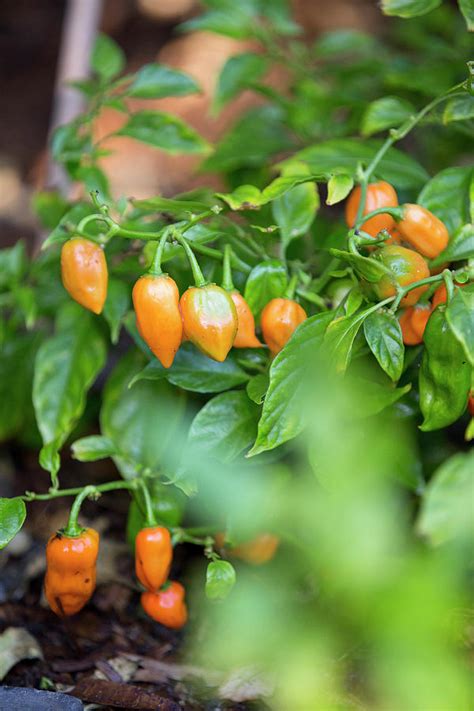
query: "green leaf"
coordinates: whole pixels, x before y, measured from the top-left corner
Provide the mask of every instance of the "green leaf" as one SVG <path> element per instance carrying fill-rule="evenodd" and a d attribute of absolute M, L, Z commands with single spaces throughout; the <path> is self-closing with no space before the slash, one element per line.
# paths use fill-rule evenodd
<path fill-rule="evenodd" d="M 349 316 L 345 316 L 334 319 L 328 327 L 325 336 L 325 346 L 327 349 L 331 360 L 337 372 L 344 372 L 349 364 L 354 341 L 360 328 L 367 317 L 376 310 L 377 306 L 371 306 L 362 311 Z"/>
<path fill-rule="evenodd" d="M 411 390 L 411 383 L 408 384 L 401 388 L 388 387 L 379 383 L 362 378 L 351 378 L 351 383 L 360 390 L 361 397 L 354 402 L 354 408 L 351 414 L 355 417 L 367 418 L 378 414 L 399 400 L 404 395 Z"/>
<path fill-rule="evenodd" d="M 137 73 L 133 81 L 126 91 L 127 96 L 145 99 L 155 99 L 173 96 L 183 96 L 201 91 L 194 78 L 183 72 L 157 63 L 145 64 Z"/>
<path fill-rule="evenodd" d="M 109 37 L 103 34 L 99 34 L 95 42 L 91 57 L 91 68 L 100 78 L 105 83 L 112 79 L 122 72 L 125 66 L 125 56 L 121 48 Z"/>
<path fill-rule="evenodd" d="M 48 229 L 52 229 L 56 227 L 64 215 L 67 211 L 69 204 L 57 191 L 43 191 L 35 194 L 32 199 L 33 208 L 43 227 Z"/>
<path fill-rule="evenodd" d="M 28 267 L 28 262 L 24 240 L 18 240 L 14 246 L 0 250 L 0 288 L 12 286 L 21 280 L 25 273 Z"/>
<path fill-rule="evenodd" d="M 322 176 L 315 176 L 309 174 L 305 165 L 301 164 L 302 171 L 307 171 L 302 175 L 280 176 L 270 183 L 265 189 L 261 191 L 256 187 L 252 185 L 242 185 L 238 187 L 231 193 L 215 193 L 219 198 L 223 200 L 234 210 L 242 210 L 257 209 L 266 204 L 286 194 L 296 186 L 303 184 L 312 182 Z M 260 230 L 267 229 L 259 227 Z"/>
<path fill-rule="evenodd" d="M 263 373 L 259 373 L 251 378 L 247 384 L 246 389 L 247 394 L 250 399 L 257 404 L 261 404 L 265 397 L 269 384 L 269 379 L 268 375 Z"/>
<path fill-rule="evenodd" d="M 216 193 L 217 197 L 218 197 L 227 203 L 232 210 L 245 210 L 260 209 L 258 208 L 266 202 L 263 199 L 261 191 L 256 187 L 252 185 L 241 185 L 235 189 L 232 193 Z"/>
<path fill-rule="evenodd" d="M 223 600 L 228 596 L 235 584 L 236 580 L 236 575 L 235 570 L 230 562 L 222 560 L 212 561 L 208 564 L 206 575 L 206 579 L 205 590 L 207 598 L 211 600 Z"/>
<path fill-rule="evenodd" d="M 68 304 L 68 310 L 71 315 L 67 325 L 57 330 L 55 334 L 41 345 L 36 357 L 33 387 L 33 400 L 38 426 L 45 445 L 54 442 L 57 449 L 61 447 L 84 411 L 87 392 L 98 374 L 105 365 L 106 351 L 104 340 L 95 318 L 90 314 L 74 304 Z"/>
<path fill-rule="evenodd" d="M 368 165 L 382 145 L 381 141 L 372 139 L 363 141 L 358 139 L 342 138 L 331 140 L 310 146 L 296 153 L 290 159 L 279 164 L 284 167 L 286 163 L 296 160 L 307 163 L 313 173 L 323 173 L 329 176 L 337 172 L 343 172 L 356 178 L 359 163 Z M 376 167 L 374 175 L 391 183 L 397 188 L 407 190 L 420 188 L 430 178 L 425 169 L 410 156 L 394 148 L 390 148 Z"/>
<path fill-rule="evenodd" d="M 455 289 L 455 294 L 446 308 L 446 319 L 454 335 L 461 344 L 469 362 L 474 368 L 474 283 L 463 288 Z"/>
<path fill-rule="evenodd" d="M 408 18 L 423 15 L 435 9 L 441 4 L 441 0 L 382 0 L 382 10 L 384 14 L 391 16 L 396 16 L 404 18 Z"/>
<path fill-rule="evenodd" d="M 446 104 L 443 114 L 443 123 L 447 124 L 454 121 L 460 121 L 474 118 L 474 97 L 466 92 L 466 95 L 453 98 Z"/>
<path fill-rule="evenodd" d="M 439 545 L 461 537 L 467 541 L 472 540 L 473 530 L 472 501 L 472 494 L 474 483 L 474 451 L 464 453 L 458 453 L 452 456 L 438 468 L 428 485 L 424 494 L 420 512 L 417 523 L 417 529 L 420 534 L 428 537 L 432 545 Z"/>
<path fill-rule="evenodd" d="M 370 136 L 375 133 L 391 128 L 399 127 L 407 118 L 415 112 L 414 107 L 408 102 L 392 95 L 375 100 L 369 104 L 362 118 L 361 129 L 362 136 Z"/>
<path fill-rule="evenodd" d="M 288 277 L 286 269 L 282 262 L 275 260 L 266 260 L 254 267 L 247 280 L 246 284 L 244 297 L 253 313 L 257 319 L 260 315 L 261 311 L 264 307 L 271 299 L 283 296 L 288 285 Z"/>
<path fill-rule="evenodd" d="M 233 355 L 229 354 L 223 363 L 216 362 L 203 354 L 190 343 L 184 343 L 178 352 L 171 368 L 167 370 L 154 358 L 145 368 L 138 373 L 130 384 L 130 387 L 140 380 L 159 380 L 165 378 L 174 385 L 188 391 L 204 393 L 215 393 L 231 389 L 246 382 L 249 378 L 248 374 L 238 365 Z"/>
<path fill-rule="evenodd" d="M 115 278 L 110 278 L 108 283 L 107 298 L 104 307 L 103 314 L 110 327 L 111 337 L 112 344 L 117 344 L 121 326 L 124 318 L 130 307 L 131 300 L 130 289 L 129 285 Z"/>
<path fill-rule="evenodd" d="M 304 408 L 302 408 L 302 388 L 304 388 L 304 376 L 309 362 L 313 361 L 322 344 L 327 327 L 334 315 L 326 312 L 309 318 L 300 324 L 284 348 L 273 360 L 270 370 L 270 383 L 264 402 L 262 415 L 259 422 L 257 439 L 248 456 L 253 456 L 265 451 L 273 449 L 300 434 L 304 426 Z"/>
<path fill-rule="evenodd" d="M 373 258 L 364 257 L 360 255 L 353 254 L 349 252 L 333 248 L 329 249 L 333 255 L 351 264 L 358 274 L 370 283 L 378 283 L 382 277 L 386 275 L 387 271 L 385 267 Z"/>
<path fill-rule="evenodd" d="M 4 548 L 16 535 L 21 528 L 26 517 L 26 507 L 24 501 L 18 497 L 13 498 L 0 498 L 0 549 Z"/>
<path fill-rule="evenodd" d="M 472 167 L 454 167 L 443 170 L 428 181 L 420 193 L 416 202 L 434 213 L 446 226 L 450 235 L 463 225 L 470 222 L 469 203 L 470 188 L 473 172 Z"/>
<path fill-rule="evenodd" d="M 12 337 L 7 338 L 1 343 L 0 368 L 0 441 L 2 442 L 12 437 L 20 431 L 28 414 L 32 410 L 31 393 L 31 388 L 33 373 L 33 365 L 35 354 L 38 344 L 38 336 L 31 334 L 16 334 Z"/>
<path fill-rule="evenodd" d="M 220 394 L 208 401 L 195 417 L 191 425 L 189 433 L 189 444 L 198 451 L 200 449 L 205 449 L 206 455 L 210 455 L 224 462 L 229 462 L 233 460 L 254 442 L 256 435 L 260 408 L 249 399 L 245 391 L 233 391 Z"/>
<path fill-rule="evenodd" d="M 76 440 L 71 446 L 72 456 L 79 461 L 95 461 L 105 459 L 119 454 L 113 442 L 105 437 L 98 435 L 92 435 Z"/>
<path fill-rule="evenodd" d="M 276 223 L 279 227 L 283 243 L 287 245 L 294 239 L 306 233 L 314 220 L 319 206 L 319 196 L 316 184 L 307 182 L 292 188 L 282 196 L 275 199 L 272 204 L 272 213 Z"/>
<path fill-rule="evenodd" d="M 75 174 L 75 178 L 79 181 L 83 182 L 88 193 L 93 192 L 98 192 L 101 199 L 110 198 L 110 191 L 108 179 L 106 175 L 101 169 L 94 165 L 89 165 L 85 166 L 80 166 Z"/>
<path fill-rule="evenodd" d="M 377 41 L 373 35 L 359 30 L 343 29 L 323 33 L 317 40 L 313 47 L 313 51 L 316 56 L 326 59 L 348 55 L 348 54 L 364 56 L 368 55 L 371 56 L 375 51 L 380 50 Z"/>
<path fill-rule="evenodd" d="M 467 27 L 469 31 L 474 31 L 474 5 L 473 0 L 458 0 L 459 8 L 465 19 Z"/>
<path fill-rule="evenodd" d="M 180 30 L 186 32 L 199 30 L 212 32 L 238 39 L 252 36 L 255 23 L 257 10 L 256 3 L 248 2 L 248 0 L 242 0 L 242 2 L 236 3 L 232 0 L 222 0 L 219 4 L 211 7 L 211 9 L 187 21 L 180 25 Z"/>
<path fill-rule="evenodd" d="M 174 452 L 179 451 L 179 437 L 185 406 L 185 395 L 172 387 L 164 380 L 153 382 L 138 382 L 132 389 L 128 387 L 130 381 L 143 366 L 143 356 L 135 350 L 128 353 L 118 364 L 107 381 L 104 391 L 103 402 L 100 415 L 101 431 L 104 437 L 111 441 L 120 455 L 113 458 L 125 479 L 135 476 L 141 469 L 148 468 L 155 473 L 164 467 L 165 457 L 170 458 Z"/>
<path fill-rule="evenodd" d="M 73 234 L 67 229 L 70 225 L 72 228 L 78 224 L 83 218 L 94 213 L 96 209 L 89 203 L 78 203 L 67 211 L 58 224 L 49 235 L 42 245 L 41 249 L 44 250 L 54 244 L 62 244 Z"/>
<path fill-rule="evenodd" d="M 265 56 L 256 54 L 251 52 L 241 54 L 230 57 L 225 64 L 219 76 L 217 87 L 213 101 L 213 109 L 216 114 L 230 101 L 242 91 L 260 78 L 264 73 L 267 67 L 267 61 Z"/>
<path fill-rule="evenodd" d="M 467 224 L 462 226 L 453 234 L 447 247 L 441 254 L 431 261 L 431 266 L 438 266 L 453 261 L 461 261 L 474 257 L 474 224 Z"/>
<path fill-rule="evenodd" d="M 142 210 L 156 212 L 161 212 L 173 215 L 184 216 L 194 213 L 199 213 L 208 209 L 208 205 L 199 201 L 187 199 L 175 199 L 159 196 L 140 200 L 134 200 L 133 204 L 137 209 Z"/>
<path fill-rule="evenodd" d="M 148 144 L 172 154 L 187 153 L 203 153 L 209 149 L 208 143 L 190 127 L 175 116 L 158 111 L 144 110 L 132 115 L 126 125 L 119 130 L 115 135 L 127 136 L 144 143 Z"/>
<path fill-rule="evenodd" d="M 354 182 L 353 176 L 343 173 L 330 176 L 328 183 L 328 193 L 326 201 L 326 205 L 334 205 L 345 199 L 352 189 Z"/>
<path fill-rule="evenodd" d="M 281 109 L 275 106 L 269 105 L 252 109 L 235 123 L 218 144 L 214 152 L 204 163 L 200 169 L 211 172 L 224 172 L 247 166 L 258 166 L 266 163 L 270 157 L 288 149 L 293 145 L 286 126 L 284 113 Z"/>
<path fill-rule="evenodd" d="M 401 376 L 403 370 L 404 356 L 404 348 L 401 329 L 398 319 L 389 311 L 385 309 L 381 309 L 367 316 L 364 322 L 364 331 L 365 337 L 370 349 L 374 355 L 381 367 L 393 381 L 398 381 Z"/>

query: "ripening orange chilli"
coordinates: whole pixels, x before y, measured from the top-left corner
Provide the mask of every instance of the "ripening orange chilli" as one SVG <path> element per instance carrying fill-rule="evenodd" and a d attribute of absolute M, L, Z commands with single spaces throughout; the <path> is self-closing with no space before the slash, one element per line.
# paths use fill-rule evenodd
<path fill-rule="evenodd" d="M 421 254 L 431 259 L 437 256 L 447 247 L 449 240 L 449 234 L 446 227 L 443 222 L 427 209 L 417 204 L 405 204 L 403 208 L 403 218 L 397 223 L 397 227 L 403 239 L 407 243 Z"/>
<path fill-rule="evenodd" d="M 432 312 L 431 305 L 424 307 L 415 306 L 407 308 L 402 314 L 399 319 L 402 332 L 403 341 L 405 345 L 420 345 L 423 341 L 423 335 L 430 316 Z"/>
<path fill-rule="evenodd" d="M 174 629 L 180 629 L 186 624 L 188 616 L 187 609 L 185 602 L 185 591 L 183 586 L 178 582 L 174 581 L 170 581 L 166 588 L 157 592 L 144 592 L 141 596 L 141 603 L 144 610 L 151 618 L 167 627 Z"/>
<path fill-rule="evenodd" d="M 183 330 L 181 314 L 179 308 L 179 292 L 175 281 L 167 275 L 163 274 L 158 276 L 150 275 L 144 275 L 135 283 L 132 294 L 133 302 L 137 320 L 137 326 L 140 334 L 156 357 L 165 368 L 170 368 L 181 343 Z"/>
<path fill-rule="evenodd" d="M 437 307 L 439 304 L 446 303 L 447 299 L 447 290 L 444 282 L 435 290 L 432 300 L 433 308 Z M 465 286 L 465 284 L 460 284 L 456 283 L 455 285 L 461 288 Z"/>
<path fill-rule="evenodd" d="M 258 339 L 255 334 L 255 322 L 254 317 L 249 306 L 242 295 L 237 291 L 232 291 L 230 294 L 236 308 L 238 320 L 238 329 L 233 343 L 233 347 L 238 348 L 257 348 L 263 345 Z"/>
<path fill-rule="evenodd" d="M 180 309 L 182 316 L 185 336 L 206 355 L 219 362 L 224 361 L 234 342 L 238 326 L 238 320 L 236 308 L 230 294 L 215 283 L 200 287 L 189 287 L 183 294 L 180 301 Z"/>
<path fill-rule="evenodd" d="M 261 315 L 261 325 L 264 340 L 273 354 L 277 354 L 284 347 L 299 324 L 306 320 L 307 316 L 306 312 L 298 303 L 291 299 L 281 298 L 274 298 L 264 308 Z"/>
<path fill-rule="evenodd" d="M 413 250 L 397 245 L 386 245 L 374 253 L 374 258 L 378 260 L 392 272 L 392 278 L 388 275 L 382 277 L 378 283 L 373 286 L 374 291 L 381 300 L 396 295 L 396 285 L 405 286 L 430 276 L 428 264 L 422 256 Z M 408 292 L 401 302 L 401 306 L 413 306 L 427 289 L 428 285 L 423 285 Z"/>
<path fill-rule="evenodd" d="M 231 549 L 231 555 L 254 565 L 261 565 L 271 560 L 274 556 L 280 543 L 279 538 L 271 534 L 266 533 L 259 535 L 250 541 L 241 544 Z"/>
<path fill-rule="evenodd" d="M 170 534 L 167 528 L 159 526 L 154 527 L 147 527 L 140 530 L 135 539 L 135 568 L 137 577 L 144 587 L 151 591 L 157 592 L 167 579 L 172 561 L 173 551 Z"/>
<path fill-rule="evenodd" d="M 73 299 L 84 307 L 97 314 L 101 313 L 107 296 L 108 274 L 107 265 L 103 249 L 97 244 L 88 239 L 80 238 L 72 238 L 63 245 L 61 253 L 61 272 L 63 285 Z"/>
<path fill-rule="evenodd" d="M 365 206 L 363 213 L 364 215 L 379 208 L 388 207 L 398 207 L 398 197 L 394 188 L 388 183 L 384 181 L 368 184 L 367 190 Z M 388 214 L 381 214 L 370 218 L 361 225 L 361 229 L 374 237 L 383 229 L 391 231 L 395 224 L 394 218 Z M 355 225 L 357 213 L 360 202 L 361 189 L 358 185 L 351 193 L 346 203 L 345 210 L 345 215 L 347 226 L 352 227 Z"/>
<path fill-rule="evenodd" d="M 99 546 L 99 534 L 93 529 L 88 528 L 82 531 L 78 537 L 69 537 L 59 532 L 52 536 L 47 543 L 46 552 L 46 562 L 47 566 L 44 584 L 45 596 L 52 611 L 59 616 L 71 616 L 80 611 L 93 595 L 96 583 L 96 564 Z"/>

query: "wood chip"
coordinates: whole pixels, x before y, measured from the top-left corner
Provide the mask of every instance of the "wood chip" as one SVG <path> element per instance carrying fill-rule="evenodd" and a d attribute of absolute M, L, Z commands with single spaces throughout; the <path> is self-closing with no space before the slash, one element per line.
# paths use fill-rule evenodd
<path fill-rule="evenodd" d="M 79 681 L 70 694 L 85 702 L 126 709 L 133 711 L 182 711 L 179 704 L 163 695 L 149 691 L 137 686 L 97 679 L 90 677 Z"/>

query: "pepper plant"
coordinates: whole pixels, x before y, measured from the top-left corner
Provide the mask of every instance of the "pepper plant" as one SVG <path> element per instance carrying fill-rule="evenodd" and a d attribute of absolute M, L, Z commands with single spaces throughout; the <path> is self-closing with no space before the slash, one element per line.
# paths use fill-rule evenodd
<path fill-rule="evenodd" d="M 76 496 L 65 538 L 84 535 L 76 520 L 82 500 L 123 488 L 131 494 L 127 534 L 132 546 L 138 533 L 150 548 L 136 562 L 144 588 L 144 611 L 171 627 L 182 627 L 187 617 L 181 584 L 166 581 L 172 554 L 159 552 L 165 530 L 174 546 L 186 542 L 201 547 L 207 563 L 205 590 L 210 601 L 228 599 L 216 607 L 216 628 L 237 635 L 242 616 L 261 623 L 245 563 L 239 563 L 237 578 L 232 559 L 258 565 L 273 559 L 285 582 L 268 608 L 281 620 L 280 602 L 302 586 L 303 610 L 288 627 L 275 623 L 271 633 L 296 652 L 290 667 L 277 657 L 282 679 L 277 708 L 290 708 L 300 672 L 305 682 L 297 693 L 301 708 L 337 708 L 344 684 L 310 681 L 311 665 L 328 665 L 333 650 L 343 650 L 346 632 L 379 649 L 371 692 L 388 703 L 413 708 L 415 680 L 402 681 L 402 672 L 387 680 L 397 628 L 372 626 L 368 641 L 357 626 L 378 594 L 406 623 L 409 604 L 423 605 L 423 594 L 451 572 L 439 603 L 426 597 L 427 625 L 463 596 L 463 556 L 471 520 L 465 508 L 474 467 L 468 444 L 474 436 L 472 376 L 474 361 L 474 173 L 465 156 L 474 123 L 473 78 L 463 17 L 447 4 L 383 2 L 384 13 L 405 18 L 390 21 L 383 41 L 356 31 L 332 31 L 309 46 L 301 40 L 284 3 L 218 0 L 182 27 L 183 31 L 204 30 L 254 41 L 259 48 L 230 57 L 220 73 L 214 97 L 215 113 L 246 89 L 261 97 L 259 104 L 239 117 L 214 147 L 176 116 L 153 110 L 130 111 L 128 99 L 188 95 L 200 89 L 192 77 L 154 62 L 126 75 L 123 53 L 110 38 L 99 36 L 91 60 L 91 78 L 76 84 L 88 102 L 84 113 L 54 133 L 50 150 L 74 182 L 83 185 L 83 198 L 72 203 L 55 192 L 38 193 L 34 206 L 49 234 L 39 255 L 30 260 L 22 243 L 0 253 L 2 330 L 0 435 L 31 446 L 41 440 L 39 461 L 46 474 L 35 491 L 0 501 L 0 544 L 5 547 L 21 527 L 31 501 Z M 217 193 L 204 188 L 180 195 L 114 199 L 100 162 L 104 153 L 91 128 L 99 113 L 109 105 L 128 116 L 118 133 L 171 153 L 203 154 L 201 170 L 220 173 L 227 188 Z M 112 457 L 118 471 L 117 482 L 61 489 L 61 462 L 66 447 L 81 463 Z M 421 710 L 440 696 L 461 710 L 463 676 L 437 627 L 434 649 L 446 667 L 446 681 L 419 687 Z M 86 400 L 101 372 L 106 381 L 101 394 L 99 434 L 76 435 L 98 427 L 87 418 Z M 223 649 L 218 635 L 213 643 L 232 662 L 267 660 L 264 647 Z M 265 81 L 271 66 L 284 67 L 289 79 L 283 92 Z M 345 617 L 328 622 L 322 611 L 332 597 L 347 606 Z M 384 567 L 393 550 L 406 570 L 400 577 Z M 315 619 L 328 647 L 303 629 Z M 163 595 L 173 599 L 176 614 L 163 615 Z M 468 25 L 474 21 L 468 2 L 459 3 Z M 256 585 L 264 600 L 272 573 Z M 420 630 L 420 649 L 428 649 L 428 636 Z M 156 574 L 160 585 L 144 584 Z M 356 577 L 352 596 L 344 592 Z"/>

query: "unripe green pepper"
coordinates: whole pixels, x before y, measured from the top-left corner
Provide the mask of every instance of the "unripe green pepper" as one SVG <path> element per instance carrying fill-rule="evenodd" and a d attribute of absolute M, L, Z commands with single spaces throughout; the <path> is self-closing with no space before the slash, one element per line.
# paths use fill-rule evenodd
<path fill-rule="evenodd" d="M 424 333 L 424 341 L 425 347 L 419 375 L 420 406 L 424 419 L 420 429 L 424 431 L 431 431 L 445 427 L 456 421 L 462 414 L 465 409 L 471 382 L 471 367 L 466 358 L 463 348 L 450 329 L 445 315 L 446 307 L 442 305 L 434 310 L 429 320 Z"/>

